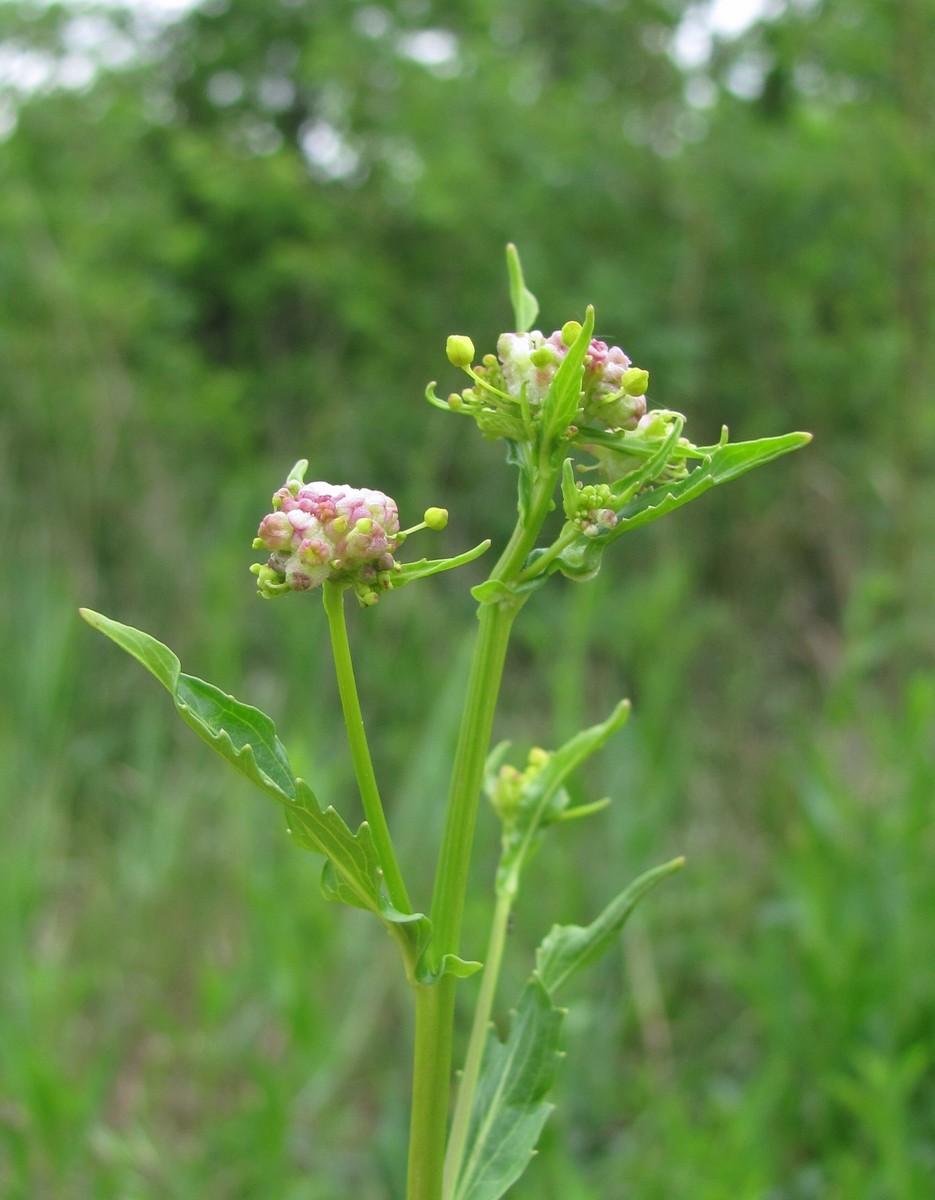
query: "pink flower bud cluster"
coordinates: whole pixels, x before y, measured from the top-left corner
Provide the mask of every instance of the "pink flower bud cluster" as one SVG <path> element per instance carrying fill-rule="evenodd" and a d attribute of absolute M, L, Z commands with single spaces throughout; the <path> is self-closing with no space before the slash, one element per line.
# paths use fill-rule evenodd
<path fill-rule="evenodd" d="M 396 503 L 382 492 L 320 482 L 301 484 L 293 480 L 273 496 L 273 511 L 262 520 L 253 546 L 271 551 L 268 563 L 257 571 L 261 593 L 274 595 L 287 590 L 302 591 L 317 587 L 325 580 L 351 576 L 367 583 L 376 582 L 380 573 L 390 571 L 396 566 L 391 553 L 400 543 L 398 513 Z"/>
<path fill-rule="evenodd" d="M 557 330 L 547 337 L 537 330 L 526 333 L 503 333 L 497 341 L 497 360 L 488 355 L 478 373 L 494 386 L 499 386 L 511 397 L 518 400 L 524 389 L 527 402 L 533 412 L 540 406 L 573 340 L 568 331 Z M 581 400 L 578 417 L 583 424 L 596 420 L 610 429 L 633 429 L 647 409 L 645 394 L 633 395 L 628 389 L 633 374 L 631 360 L 619 346 L 610 346 L 596 338 L 591 341 L 585 356 Z"/>

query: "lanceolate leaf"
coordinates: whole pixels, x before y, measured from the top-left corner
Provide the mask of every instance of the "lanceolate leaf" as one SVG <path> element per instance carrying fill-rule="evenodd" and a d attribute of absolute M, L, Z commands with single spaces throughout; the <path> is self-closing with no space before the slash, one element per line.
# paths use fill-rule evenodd
<path fill-rule="evenodd" d="M 592 962 L 612 944 L 639 899 L 655 884 L 681 867 L 684 859 L 677 859 L 646 873 L 610 903 L 590 926 L 554 927 L 537 951 L 537 965 L 512 1016 L 507 1040 L 501 1043 L 493 1029 L 489 1033 L 474 1101 L 466 1151 L 451 1200 L 499 1200 L 526 1169 L 552 1106 L 545 1099 L 553 1084 L 560 1056 L 559 1037 L 565 1010 L 555 1006 L 556 993 L 576 972 Z"/>
<path fill-rule="evenodd" d="M 729 481 L 759 466 L 807 444 L 812 436 L 806 433 L 791 433 L 786 435 L 732 444 L 726 443 L 712 449 L 709 457 L 680 482 L 648 490 L 630 502 L 618 516 L 618 524 L 603 541 L 609 541 L 627 530 L 649 522 L 696 498 L 713 486 Z"/>
<path fill-rule="evenodd" d="M 576 973 L 602 955 L 616 939 L 620 931 L 640 899 L 660 881 L 684 866 L 684 858 L 680 857 L 646 872 L 612 901 L 588 927 L 574 926 L 554 926 L 539 948 L 536 955 L 536 970 L 548 992 L 553 995 Z"/>
<path fill-rule="evenodd" d="M 605 533 L 595 537 L 580 536 L 558 556 L 549 571 L 560 570 L 571 578 L 584 579 L 592 577 L 599 568 L 603 548 L 624 533 L 661 517 L 702 495 L 713 486 L 727 482 L 761 465 L 808 444 L 812 438 L 810 434 L 797 432 L 775 437 L 732 444 L 726 443 L 699 451 L 703 456 L 701 463 L 686 477 L 676 482 L 650 487 L 631 500 L 619 511 L 617 524 Z"/>
<path fill-rule="evenodd" d="M 513 307 L 516 332 L 526 332 L 531 329 L 539 310 L 538 302 L 533 294 L 526 288 L 518 252 L 514 244 L 508 243 L 506 251 L 511 301 Z"/>
<path fill-rule="evenodd" d="M 451 558 L 435 560 L 424 559 L 400 565 L 400 570 L 391 573 L 390 582 L 393 589 L 397 589 L 416 580 L 461 566 L 481 556 L 490 547 L 491 541 L 487 539 L 470 550 Z"/>
<path fill-rule="evenodd" d="M 580 398 L 584 359 L 591 341 L 594 325 L 594 309 L 589 306 L 581 330 L 559 366 L 543 401 L 542 411 L 541 444 L 549 451 L 556 439 L 561 437 L 572 422 L 577 412 Z"/>
<path fill-rule="evenodd" d="M 400 914 L 389 902 L 384 891 L 382 869 L 366 822 L 354 835 L 333 807 L 322 809 L 309 784 L 293 775 L 286 751 L 269 716 L 201 680 L 183 673 L 175 653 L 149 635 L 85 608 L 80 611 L 85 620 L 138 660 L 167 688 L 182 719 L 238 771 L 285 808 L 288 829 L 297 845 L 327 857 L 323 889 L 330 898 L 375 912 L 407 947 L 413 963 L 428 937 L 429 919 L 419 914 Z"/>
<path fill-rule="evenodd" d="M 522 793 L 517 810 L 505 838 L 497 875 L 497 889 L 502 890 L 514 886 L 541 827 L 560 816 L 560 812 L 553 812 L 554 802 L 564 783 L 578 766 L 599 749 L 609 737 L 626 723 L 630 713 L 630 702 L 625 700 L 619 703 L 605 721 L 581 731 L 553 752 Z"/>

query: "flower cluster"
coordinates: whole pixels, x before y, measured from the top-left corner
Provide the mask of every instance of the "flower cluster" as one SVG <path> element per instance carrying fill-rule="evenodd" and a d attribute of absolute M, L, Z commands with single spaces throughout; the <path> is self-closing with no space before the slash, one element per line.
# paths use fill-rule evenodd
<path fill-rule="evenodd" d="M 493 807 L 508 828 L 512 825 L 521 806 L 525 794 L 552 756 L 549 752 L 534 746 L 530 751 L 526 768 L 522 771 L 509 764 L 501 765 L 495 776 L 487 780 L 487 789 L 489 798 Z"/>
<path fill-rule="evenodd" d="M 568 519 L 574 522 L 587 537 L 595 537 L 613 528 L 618 522 L 617 514 L 613 507 L 614 499 L 610 487 L 606 484 L 595 484 L 583 485 L 579 480 L 576 485 L 575 506 L 574 512 L 568 513 Z"/>
<path fill-rule="evenodd" d="M 290 591 L 304 591 L 317 587 L 327 579 L 346 579 L 370 603 L 377 598 L 377 590 L 390 586 L 390 575 L 397 567 L 392 554 L 402 540 L 396 503 L 382 492 L 320 482 L 304 483 L 293 477 L 273 495 L 273 511 L 262 519 L 253 547 L 271 552 L 265 564 L 255 564 L 251 569 L 257 576 L 260 596 L 271 597 Z"/>
<path fill-rule="evenodd" d="M 558 370 L 581 331 L 581 324 L 572 320 L 548 336 L 537 330 L 526 333 L 503 333 L 498 340 L 496 356 L 488 353 L 476 368 L 471 365 L 475 351 L 470 339 L 459 335 L 448 340 L 448 359 L 470 373 L 475 385 L 448 396 L 448 408 L 469 412 L 486 435 L 524 440 L 530 433 L 528 422 L 534 422 Z M 635 429 L 646 413 L 647 371 L 634 367 L 623 350 L 595 338 L 591 340 L 584 358 L 580 400 L 576 420 L 579 425 L 596 423 L 611 431 Z"/>

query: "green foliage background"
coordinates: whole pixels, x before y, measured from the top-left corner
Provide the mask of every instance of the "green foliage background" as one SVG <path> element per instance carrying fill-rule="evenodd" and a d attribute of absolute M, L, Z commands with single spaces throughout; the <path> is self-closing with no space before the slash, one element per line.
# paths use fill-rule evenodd
<path fill-rule="evenodd" d="M 485 348 L 509 321 L 502 244 L 516 239 L 547 330 L 596 304 L 599 332 L 652 371 L 651 400 L 687 413 L 695 441 L 812 429 L 814 446 L 619 544 L 592 587 L 558 583 L 522 613 L 497 735 L 552 746 L 630 694 L 635 717 L 578 785 L 582 798 L 613 794 L 614 808 L 554 842 L 531 867 L 514 934 L 514 993 L 549 922 L 585 922 L 634 874 L 681 851 L 689 868 L 652 898 L 612 958 L 572 1002 L 558 1112 L 516 1197 L 574 1200 L 918 1200 L 935 1182 L 935 637 L 933 633 L 935 392 L 935 5 L 932 0 L 791 2 L 691 67 L 668 52 L 687 7 L 678 0 L 486 0 L 301 4 L 227 0 L 158 27 L 120 11 L 3 3 L 0 36 L 13 61 L 65 65 L 82 43 L 104 63 L 83 85 L 4 86 L 0 239 L 0 487 L 4 557 L 0 659 L 0 1191 L 11 1198 L 383 1199 L 402 1195 L 410 1027 L 390 942 L 362 916 L 327 906 L 313 861 L 293 852 L 270 810 L 186 737 L 164 696 L 77 620 L 79 602 L 154 632 L 195 672 L 271 711 L 300 772 L 351 819 L 356 815 L 318 604 L 257 604 L 247 570 L 254 527 L 293 460 L 308 455 L 314 475 L 386 489 L 413 522 L 430 503 L 453 511 L 430 553 L 453 553 L 510 528 L 513 500 L 501 450 L 423 403 L 424 383 L 457 386 L 443 343 L 456 330 Z M 472 620 L 471 569 L 409 589 L 352 620 L 365 704 L 406 867 L 424 896 Z M 481 952 L 496 837 L 484 821 L 465 953 Z M 137 53 L 110 66 L 119 33 Z"/>

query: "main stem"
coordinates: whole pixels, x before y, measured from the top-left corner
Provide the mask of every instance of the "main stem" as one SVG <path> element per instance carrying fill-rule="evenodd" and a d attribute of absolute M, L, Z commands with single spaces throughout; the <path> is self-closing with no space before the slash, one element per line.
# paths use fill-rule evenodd
<path fill-rule="evenodd" d="M 432 940 L 429 965 L 437 971 L 443 969 L 445 956 L 458 954 L 461 926 L 479 796 L 512 624 L 525 598 L 511 597 L 481 606 L 478 615 L 479 624 L 449 792 L 446 822 L 436 873 L 432 907 Z M 456 979 L 444 974 L 435 985 L 416 985 L 415 1050 L 407 1200 L 441 1200 L 450 1087 Z M 549 470 L 537 478 L 525 518 L 520 520 L 490 579 L 505 582 L 515 581 L 537 538 L 553 496 L 558 472 Z"/>
<path fill-rule="evenodd" d="M 479 792 L 509 636 L 516 610 L 483 604 L 479 613 L 479 631 L 471 667 L 466 704 L 453 769 L 447 822 L 436 878 L 436 894 L 432 909 L 434 969 L 442 968 L 444 955 L 457 953 Z M 408 1200 L 440 1200 L 441 1194 L 450 1085 L 456 979 L 445 974 L 436 984 L 416 985 L 416 1022 L 409 1166 Z"/>
<path fill-rule="evenodd" d="M 328 621 L 339 691 L 353 765 L 364 810 L 384 874 L 388 895 L 396 909 L 406 914 L 413 911 L 391 841 L 368 746 L 354 675 L 344 611 L 344 586 L 326 579 L 323 585 L 323 602 Z"/>

